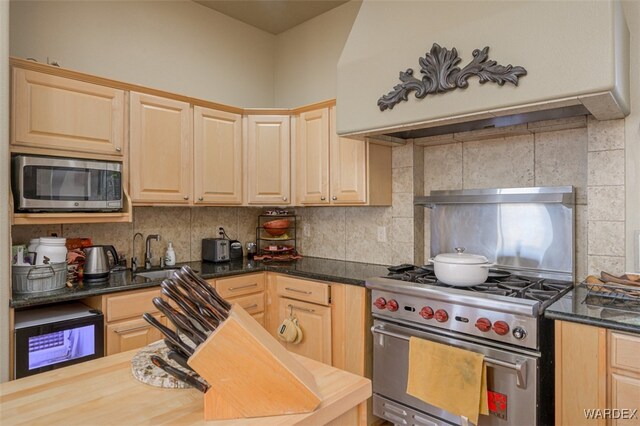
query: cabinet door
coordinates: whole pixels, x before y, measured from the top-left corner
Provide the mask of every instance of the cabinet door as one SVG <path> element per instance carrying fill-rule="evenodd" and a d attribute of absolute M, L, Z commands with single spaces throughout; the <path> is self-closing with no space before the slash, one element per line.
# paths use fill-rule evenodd
<path fill-rule="evenodd" d="M 14 68 L 13 75 L 12 120 L 12 145 L 47 150 L 122 156 L 124 152 L 123 144 L 124 138 L 124 91 L 79 81 L 21 69 Z"/>
<path fill-rule="evenodd" d="M 241 133 L 242 123 L 240 115 L 196 106 L 194 112 L 194 202 L 198 204 L 242 204 L 242 140 Z"/>
<path fill-rule="evenodd" d="M 106 328 L 106 355 L 110 355 L 134 349 L 143 347 L 162 338 L 161 332 L 141 318 L 124 321 L 113 324 L 108 324 Z M 162 317 L 158 314 L 153 316 L 164 324 L 166 323 L 166 318 Z"/>
<path fill-rule="evenodd" d="M 330 129 L 331 141 L 330 149 L 331 155 L 331 203 L 336 204 L 365 204 L 367 201 L 367 165 L 366 150 L 367 146 L 365 141 L 339 137 L 335 132 L 335 108 L 331 108 L 331 125 Z"/>
<path fill-rule="evenodd" d="M 296 144 L 297 159 L 296 163 L 297 175 L 298 199 L 301 204 L 329 204 L 329 108 L 302 113 L 299 117 L 296 124 L 297 129 Z"/>
<path fill-rule="evenodd" d="M 607 367 L 606 344 L 606 329 L 564 321 L 555 321 L 555 406 L 556 412 L 555 423 L 559 425 L 583 425 L 604 426 L 608 423 L 602 418 L 592 421 L 586 421 L 584 410 L 590 408 L 603 408 L 607 406 L 606 387 Z"/>
<path fill-rule="evenodd" d="M 278 300 L 278 324 L 282 323 L 282 321 L 292 313 L 298 319 L 303 335 L 302 341 L 298 344 L 288 343 L 278 340 L 290 351 L 315 360 L 331 365 L 332 361 L 331 334 L 331 308 L 326 306 L 317 305 L 281 297 Z"/>
<path fill-rule="evenodd" d="M 177 203 L 188 204 L 191 194 L 191 178 L 192 174 L 191 147 L 192 142 L 190 105 L 184 102 L 133 92 L 131 92 L 130 149 L 130 184 L 132 201 L 137 202 Z"/>
<path fill-rule="evenodd" d="M 247 148 L 248 204 L 255 204 L 288 205 L 290 201 L 290 133 L 288 116 L 268 116 L 252 115 L 247 117 Z"/>
<path fill-rule="evenodd" d="M 611 375 L 611 403 L 610 407 L 615 410 L 619 410 L 623 413 L 625 412 L 621 410 L 634 410 L 639 408 L 640 400 L 640 378 L 623 375 L 615 373 Z M 624 425 L 640 425 L 640 414 L 636 413 L 636 417 L 630 416 L 624 416 L 628 418 L 611 419 L 611 426 Z"/>

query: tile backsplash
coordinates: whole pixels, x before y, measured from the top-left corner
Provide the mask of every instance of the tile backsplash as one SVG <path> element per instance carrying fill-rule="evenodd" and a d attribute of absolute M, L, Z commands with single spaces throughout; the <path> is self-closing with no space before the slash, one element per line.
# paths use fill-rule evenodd
<path fill-rule="evenodd" d="M 432 190 L 535 186 L 573 185 L 576 189 L 576 265 L 578 278 L 604 270 L 623 273 L 625 262 L 625 241 L 624 120 L 598 121 L 588 117 L 586 127 L 487 140 L 458 142 L 442 145 L 419 147 L 410 142 L 392 149 L 392 205 L 388 207 L 298 207 L 294 209 L 298 217 L 298 248 L 303 255 L 377 264 L 422 263 L 430 256 L 429 214 L 427 209 L 413 206 L 413 196 L 427 194 Z M 67 237 L 92 237 L 94 244 L 114 244 L 119 253 L 130 259 L 133 252 L 133 236 L 140 231 L 144 237 L 136 239 L 135 252 L 141 265 L 144 257 L 144 238 L 150 234 L 160 234 L 163 240 L 151 242 L 155 264 L 164 252 L 169 241 L 173 242 L 178 262 L 201 260 L 201 238 L 216 237 L 218 227 L 223 225 L 229 237 L 243 242 L 254 241 L 257 218 L 263 209 L 246 207 L 135 207 L 132 223 L 14 226 L 11 231 L 14 244 L 26 242 L 31 238 L 54 233 Z"/>
<path fill-rule="evenodd" d="M 624 120 L 598 121 L 589 116 L 586 127 L 487 140 L 452 143 L 445 145 L 429 146 L 424 148 L 424 178 L 426 195 L 432 190 L 442 190 L 505 187 L 550 186 L 573 185 L 576 191 L 576 206 L 575 210 L 576 226 L 576 278 L 581 279 L 590 274 L 599 274 L 602 269 L 616 273 L 624 271 L 625 242 L 624 231 L 625 208 L 624 165 Z M 424 236 L 426 257 L 430 254 L 429 219 L 428 213 L 425 217 Z"/>
<path fill-rule="evenodd" d="M 110 244 L 115 246 L 119 254 L 126 256 L 129 262 L 133 252 L 133 239 L 135 234 L 139 232 L 144 236 L 135 240 L 135 254 L 138 258 L 138 264 L 142 265 L 144 261 L 145 241 L 147 234 L 160 234 L 161 242 L 152 241 L 153 264 L 158 264 L 160 256 L 164 255 L 169 241 L 173 243 L 177 262 L 195 261 L 201 259 L 201 238 L 217 238 L 218 227 L 222 226 L 230 238 L 240 240 L 246 247 L 246 242 L 255 241 L 255 229 L 257 225 L 257 218 L 263 209 L 242 207 L 135 207 L 133 211 L 133 223 L 83 224 L 24 226 L 12 226 L 12 239 L 15 244 L 28 242 L 29 239 L 53 233 L 66 237 L 90 237 L 94 244 Z"/>

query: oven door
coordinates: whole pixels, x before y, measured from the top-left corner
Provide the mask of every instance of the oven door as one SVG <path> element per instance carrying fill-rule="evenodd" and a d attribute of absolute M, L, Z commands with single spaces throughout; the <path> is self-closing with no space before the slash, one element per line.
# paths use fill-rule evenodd
<path fill-rule="evenodd" d="M 487 367 L 487 385 L 489 393 L 490 415 L 480 415 L 479 425 L 534 425 L 538 423 L 536 378 L 539 358 L 536 353 L 527 354 L 488 346 L 473 338 L 463 340 L 444 333 L 404 326 L 375 319 L 373 329 L 373 374 L 374 414 L 397 424 L 424 424 L 428 425 L 447 424 L 462 425 L 466 424 L 465 419 L 431 405 L 406 393 L 408 372 L 409 340 L 411 336 L 483 354 Z"/>

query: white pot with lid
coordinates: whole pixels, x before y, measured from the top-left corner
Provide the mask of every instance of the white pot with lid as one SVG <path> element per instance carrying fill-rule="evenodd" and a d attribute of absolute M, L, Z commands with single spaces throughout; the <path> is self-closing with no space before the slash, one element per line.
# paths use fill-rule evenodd
<path fill-rule="evenodd" d="M 429 260 L 434 266 L 434 271 L 437 279 L 446 284 L 461 287 L 468 287 L 484 283 L 488 276 L 489 268 L 495 266 L 495 263 L 490 263 L 485 256 L 474 254 L 464 253 L 465 248 L 459 247 L 455 247 L 455 253 L 442 253 Z"/>
<path fill-rule="evenodd" d="M 36 249 L 36 265 L 40 265 L 52 263 L 66 262 L 67 251 L 66 244 L 66 238 L 50 237 L 41 237 L 39 240 L 39 244 Z"/>

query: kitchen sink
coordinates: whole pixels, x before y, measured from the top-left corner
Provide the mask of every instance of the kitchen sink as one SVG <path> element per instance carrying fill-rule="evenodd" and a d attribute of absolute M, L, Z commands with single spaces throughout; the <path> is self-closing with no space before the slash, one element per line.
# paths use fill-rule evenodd
<path fill-rule="evenodd" d="M 141 272 L 136 272 L 134 276 L 140 276 L 149 279 L 153 280 L 160 279 L 170 278 L 173 272 L 178 270 L 178 268 L 173 269 L 166 269 L 149 271 Z"/>

